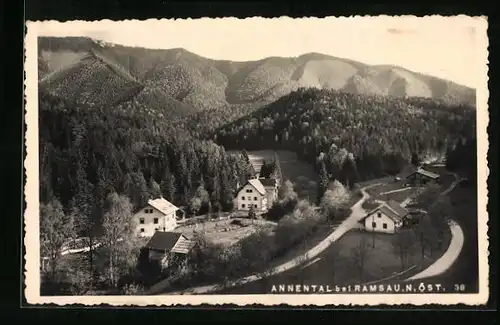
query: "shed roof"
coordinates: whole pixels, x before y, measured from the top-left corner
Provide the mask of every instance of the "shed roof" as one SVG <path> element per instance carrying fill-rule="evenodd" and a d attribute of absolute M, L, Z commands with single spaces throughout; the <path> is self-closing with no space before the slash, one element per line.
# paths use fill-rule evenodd
<path fill-rule="evenodd" d="M 149 241 L 146 245 L 146 248 L 167 251 L 171 251 L 182 236 L 187 239 L 182 233 L 176 232 L 170 232 L 156 231 Z"/>

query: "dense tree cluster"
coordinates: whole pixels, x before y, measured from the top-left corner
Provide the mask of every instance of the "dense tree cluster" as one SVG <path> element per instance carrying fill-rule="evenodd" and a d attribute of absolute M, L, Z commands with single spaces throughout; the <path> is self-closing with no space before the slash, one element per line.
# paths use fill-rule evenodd
<path fill-rule="evenodd" d="M 299 156 L 309 162 L 316 162 L 318 173 L 324 182 L 322 190 L 324 193 L 327 179 L 337 179 L 350 186 L 356 180 L 367 179 L 387 174 L 394 174 L 410 161 L 413 153 L 422 158 L 442 158 L 454 139 L 461 135 L 470 123 L 474 123 L 475 108 L 461 105 L 451 105 L 427 99 L 358 95 L 326 90 L 308 89 L 300 89 L 262 109 L 244 118 L 220 128 L 214 135 L 214 139 L 228 149 L 244 147 L 248 149 L 286 149 L 296 151 Z"/>
<path fill-rule="evenodd" d="M 232 207 L 233 192 L 236 188 L 238 181 L 246 181 L 246 175 L 239 158 L 226 153 L 223 148 L 210 141 L 197 140 L 165 119 L 157 119 L 146 114 L 128 114 L 118 111 L 75 106 L 41 93 L 40 98 L 40 172 L 41 202 L 48 202 L 56 196 L 66 211 L 78 208 L 83 215 L 91 215 L 98 219 L 103 216 L 102 210 L 106 196 L 113 192 L 126 195 L 131 201 L 134 211 L 142 207 L 150 197 L 161 195 L 179 205 L 189 205 L 192 198 L 200 193 L 200 184 L 207 193 L 206 199 L 215 211 Z"/>
<path fill-rule="evenodd" d="M 103 220 L 102 224 L 103 234 L 102 238 L 97 239 L 90 233 L 94 224 L 91 218 L 84 215 L 77 208 L 66 214 L 57 198 L 53 198 L 47 203 L 40 203 L 40 225 L 42 268 L 42 292 L 50 294 L 72 293 L 81 295 L 92 292 L 99 287 L 109 290 L 118 290 L 126 277 L 134 277 L 139 254 L 140 240 L 135 233 L 135 227 L 132 216 L 132 205 L 127 197 L 116 193 L 110 193 L 105 199 Z M 62 254 L 69 249 L 82 248 L 87 250 L 77 254 Z"/>
<path fill-rule="evenodd" d="M 459 172 L 463 172 L 469 181 L 470 184 L 476 184 L 477 180 L 477 144 L 475 120 L 470 118 L 465 125 L 461 134 L 448 148 L 446 155 L 446 165 L 447 169 Z"/>

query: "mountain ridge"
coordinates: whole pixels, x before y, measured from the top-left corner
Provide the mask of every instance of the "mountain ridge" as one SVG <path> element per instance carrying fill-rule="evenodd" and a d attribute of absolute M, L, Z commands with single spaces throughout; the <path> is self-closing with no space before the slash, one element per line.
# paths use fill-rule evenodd
<path fill-rule="evenodd" d="M 203 57 L 182 48 L 164 49 L 150 49 L 139 47 L 131 47 L 94 40 L 86 37 L 40 37 L 38 52 L 39 80 L 42 89 L 53 95 L 91 106 L 132 106 L 142 110 L 156 101 L 160 116 L 184 117 L 204 111 L 226 115 L 229 120 L 272 102 L 300 88 L 314 88 L 341 91 L 349 93 L 401 97 L 424 97 L 442 101 L 475 105 L 475 90 L 453 82 L 390 65 L 373 65 L 314 52 L 306 53 L 296 57 L 269 57 L 254 61 L 217 60 Z M 162 96 L 168 97 L 165 102 L 159 101 Z"/>

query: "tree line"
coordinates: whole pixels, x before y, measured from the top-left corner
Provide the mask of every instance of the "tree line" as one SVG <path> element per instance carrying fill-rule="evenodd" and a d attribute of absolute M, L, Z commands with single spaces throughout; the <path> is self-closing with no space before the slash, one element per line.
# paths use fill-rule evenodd
<path fill-rule="evenodd" d="M 224 148 L 211 141 L 197 139 L 166 119 L 158 119 L 151 116 L 131 113 L 127 115 L 110 109 L 89 109 L 40 93 L 40 186 L 41 202 L 49 202 L 54 196 L 58 199 L 66 212 L 78 207 L 87 215 L 101 216 L 104 199 L 110 193 L 125 194 L 131 201 L 133 211 L 142 208 L 149 198 L 162 196 L 176 204 L 188 206 L 194 196 L 203 192 L 204 203 L 209 204 L 214 211 L 231 210 L 234 191 L 238 183 L 247 179 L 248 161 L 242 156 L 236 156 L 226 153 Z"/>
<path fill-rule="evenodd" d="M 106 217 L 109 212 L 108 203 L 110 195 L 117 196 L 129 212 L 123 214 L 131 215 L 144 206 L 149 199 L 162 196 L 178 206 L 185 206 L 187 213 L 192 215 L 209 211 L 227 211 L 232 209 L 234 192 L 239 184 L 248 178 L 248 162 L 244 155 L 229 155 L 223 148 L 212 141 L 193 138 L 190 134 L 167 119 L 159 119 L 148 114 L 141 114 L 103 107 L 88 107 L 48 95 L 42 91 L 39 95 L 39 129 L 40 193 L 41 215 L 51 215 L 50 227 L 63 229 L 64 239 L 72 237 L 86 237 L 86 247 L 92 248 L 106 233 Z M 96 258 L 91 252 L 80 264 L 85 264 L 89 274 L 94 274 Z M 60 245 L 60 235 L 48 240 Z M 116 251 L 109 261 L 118 264 Z M 47 227 L 42 226 L 41 237 L 46 235 Z M 56 257 L 57 249 L 45 253 Z M 115 282 L 116 277 L 109 281 Z"/>

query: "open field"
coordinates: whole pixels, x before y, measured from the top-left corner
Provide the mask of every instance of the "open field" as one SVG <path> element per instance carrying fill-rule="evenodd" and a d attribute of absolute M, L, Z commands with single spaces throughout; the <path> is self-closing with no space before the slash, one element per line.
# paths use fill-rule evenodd
<path fill-rule="evenodd" d="M 418 240 L 415 240 L 412 248 L 407 250 L 402 263 L 395 235 L 387 234 L 376 234 L 353 230 L 347 233 L 334 244 L 316 258 L 286 272 L 243 285 L 222 290 L 218 293 L 233 294 L 244 293 L 248 294 L 269 293 L 272 285 L 287 284 L 331 284 L 342 285 L 370 283 L 392 277 L 404 272 L 405 277 L 410 276 L 430 265 L 443 252 L 436 252 L 431 256 L 422 257 Z M 364 246 L 359 245 L 364 242 Z"/>
<path fill-rule="evenodd" d="M 184 225 L 176 228 L 175 232 L 181 232 L 189 237 L 197 233 L 203 233 L 209 241 L 215 244 L 231 245 L 260 229 L 275 227 L 272 223 L 262 220 L 253 220 L 236 218 L 234 219 L 230 219 L 202 222 L 191 225 Z"/>
<path fill-rule="evenodd" d="M 313 203 L 317 194 L 317 188 L 316 183 L 317 179 L 317 175 L 312 165 L 309 164 L 298 159 L 296 153 L 290 151 L 278 150 L 276 152 L 279 158 L 283 178 L 291 181 L 295 184 L 295 189 L 300 198 L 309 198 Z M 259 150 L 257 151 L 247 151 L 251 162 L 264 160 L 269 162 L 274 160 L 274 150 Z M 237 154 L 241 153 L 238 151 L 227 151 L 230 153 Z"/>
<path fill-rule="evenodd" d="M 355 186 L 357 188 L 361 188 L 369 186 L 375 184 L 380 183 L 384 184 L 388 184 L 394 181 L 395 177 L 396 176 L 384 176 L 386 177 L 382 177 L 364 181 L 356 183 Z"/>
<path fill-rule="evenodd" d="M 307 237 L 305 239 L 295 246 L 290 248 L 286 253 L 272 260 L 269 266 L 271 268 L 282 264 L 289 261 L 298 256 L 302 255 L 313 247 L 317 245 L 322 241 L 335 229 L 335 225 L 331 223 L 325 223 L 325 224 L 318 226 L 316 231 Z"/>
<path fill-rule="evenodd" d="M 401 204 L 402 203 L 408 198 L 413 195 L 419 193 L 417 192 L 421 189 L 413 187 L 411 188 L 405 188 L 400 191 L 395 191 L 390 193 L 384 194 L 380 194 L 374 197 L 378 200 L 387 201 L 385 202 L 392 200 L 397 202 Z"/>
<path fill-rule="evenodd" d="M 419 189 L 415 187 L 404 187 L 402 181 L 395 181 L 393 177 L 389 182 L 369 188 L 367 192 L 372 196 L 373 200 L 387 201 L 392 200 L 401 203 L 411 196 L 416 193 Z"/>

